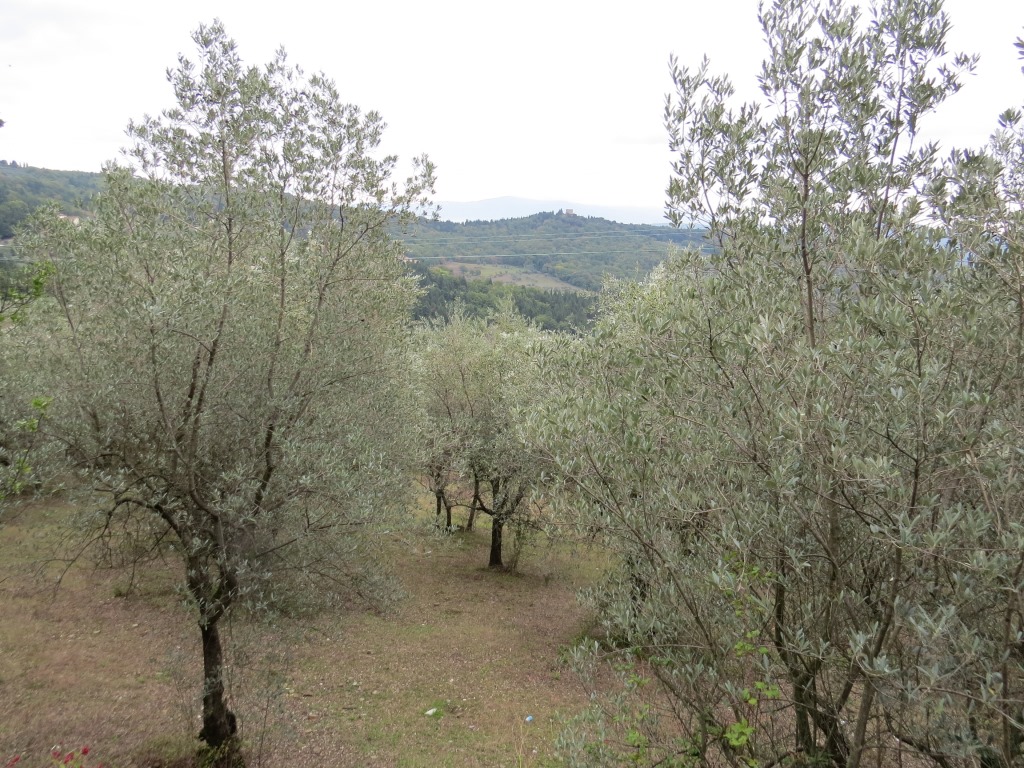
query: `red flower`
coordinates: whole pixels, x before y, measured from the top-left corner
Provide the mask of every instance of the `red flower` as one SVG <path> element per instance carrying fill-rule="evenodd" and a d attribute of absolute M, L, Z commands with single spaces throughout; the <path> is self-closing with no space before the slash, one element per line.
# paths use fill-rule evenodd
<path fill-rule="evenodd" d="M 90 748 L 87 746 L 83 746 L 80 751 L 80 755 L 84 756 L 89 754 Z"/>
<path fill-rule="evenodd" d="M 63 761 L 64 764 L 69 764 L 74 757 L 74 752 L 69 752 L 65 757 Z"/>

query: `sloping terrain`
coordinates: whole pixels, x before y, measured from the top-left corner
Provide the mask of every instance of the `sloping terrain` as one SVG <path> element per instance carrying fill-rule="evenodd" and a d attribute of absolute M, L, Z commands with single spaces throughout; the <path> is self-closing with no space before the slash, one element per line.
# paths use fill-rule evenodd
<path fill-rule="evenodd" d="M 587 620 L 574 598 L 574 588 L 592 579 L 585 560 L 542 547 L 524 554 L 521 575 L 486 570 L 487 527 L 445 539 L 417 521 L 389 546 L 408 595 L 389 616 L 344 610 L 308 620 L 290 619 L 268 624 L 235 619 L 230 628 L 232 698 L 241 719 L 251 765 L 410 766 L 541 766 L 551 761 L 560 716 L 578 711 L 586 702 L 581 688 L 559 662 L 560 650 L 581 634 Z M 189 766 L 196 743 L 200 670 L 198 631 L 177 592 L 174 565 L 150 567 L 134 576 L 126 569 L 97 570 L 83 564 L 72 568 L 54 593 L 55 568 L 44 563 L 70 506 L 34 501 L 0 527 L 0 599 L 5 611 L 0 633 L 0 764 L 21 755 L 20 765 L 50 765 L 50 749 L 90 746 L 89 766 Z"/>

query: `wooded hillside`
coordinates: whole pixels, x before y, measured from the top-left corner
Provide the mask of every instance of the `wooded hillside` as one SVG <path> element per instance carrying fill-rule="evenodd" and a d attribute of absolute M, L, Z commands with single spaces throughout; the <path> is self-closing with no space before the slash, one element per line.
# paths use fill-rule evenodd
<path fill-rule="evenodd" d="M 482 317 L 495 310 L 503 299 L 511 299 L 520 313 L 547 330 L 569 331 L 589 325 L 597 300 L 587 292 L 598 292 L 606 278 L 641 279 L 666 257 L 671 246 L 701 245 L 704 233 L 699 230 L 679 230 L 664 226 L 631 225 L 559 211 L 544 212 L 521 218 L 459 223 L 421 219 L 394 236 L 402 242 L 413 272 L 418 275 L 425 290 L 414 310 L 414 319 L 445 316 L 453 301 L 462 300 L 469 315 Z M 0 240 L 12 239 L 19 224 L 44 203 L 57 202 L 66 215 L 88 215 L 92 198 L 101 188 L 101 173 L 49 170 L 0 161 Z"/>
<path fill-rule="evenodd" d="M 460 223 L 420 220 L 402 237 L 408 257 L 431 265 L 449 262 L 467 262 L 516 266 L 552 276 L 579 289 L 597 292 L 606 276 L 629 279 L 641 279 L 668 255 L 670 246 L 684 247 L 703 244 L 705 232 L 650 225 L 626 225 L 595 217 L 583 217 L 559 211 L 544 212 L 521 218 Z"/>
<path fill-rule="evenodd" d="M 0 240 L 13 237 L 17 226 L 36 209 L 47 202 L 54 201 L 59 203 L 64 213 L 70 215 L 79 215 L 88 211 L 88 201 L 101 187 L 101 175 L 97 173 L 52 170 L 19 165 L 0 159 Z"/>

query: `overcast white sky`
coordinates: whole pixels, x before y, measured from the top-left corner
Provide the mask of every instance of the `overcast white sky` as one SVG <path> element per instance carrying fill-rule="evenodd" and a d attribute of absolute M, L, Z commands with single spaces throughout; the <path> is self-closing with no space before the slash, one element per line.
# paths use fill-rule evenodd
<path fill-rule="evenodd" d="M 683 63 L 696 65 L 707 52 L 716 71 L 727 71 L 749 96 L 754 95 L 756 74 L 764 49 L 756 18 L 757 0 L 635 0 L 613 4 L 555 0 L 521 0 L 516 4 L 455 0 L 368 2 L 290 0 L 261 4 L 246 0 L 0 0 L 0 116 L 7 124 L 0 132 L 0 158 L 40 167 L 96 171 L 119 152 L 128 120 L 171 107 L 172 94 L 163 74 L 181 52 L 193 56 L 192 29 L 219 16 L 248 63 L 264 64 L 280 44 L 307 71 L 322 70 L 335 80 L 347 101 L 381 112 L 389 125 L 385 148 L 405 158 L 426 151 L 438 166 L 438 200 L 468 201 L 508 195 L 595 204 L 663 207 L 669 160 L 662 122 L 663 99 L 670 86 L 666 60 L 673 51 Z M 1024 80 L 1012 43 L 1024 30 L 1024 3 L 1019 0 L 946 0 L 954 27 L 950 47 L 983 55 L 977 74 L 943 111 L 940 121 L 943 143 L 975 146 L 984 142 L 1003 108 L 1024 105 Z"/>

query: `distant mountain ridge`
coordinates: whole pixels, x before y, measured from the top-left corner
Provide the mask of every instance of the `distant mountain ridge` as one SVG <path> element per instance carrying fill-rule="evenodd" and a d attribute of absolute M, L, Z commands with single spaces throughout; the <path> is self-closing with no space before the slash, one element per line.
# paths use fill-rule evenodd
<path fill-rule="evenodd" d="M 83 203 L 102 188 L 101 173 L 45 169 L 0 161 L 0 239 L 12 237 L 14 226 L 43 202 L 49 200 L 57 200 L 68 214 L 81 214 L 84 209 Z M 662 209 L 651 207 L 594 205 L 563 200 L 539 200 L 509 196 L 467 202 L 439 201 L 441 220 L 456 222 L 489 221 L 521 218 L 544 212 L 570 211 L 579 216 L 599 218 L 618 223 L 668 226 Z"/>
<path fill-rule="evenodd" d="M 668 225 L 662 209 L 630 206 L 609 206 L 578 203 L 562 200 L 537 200 L 508 196 L 465 202 L 444 201 L 440 203 L 440 219 L 455 222 L 480 221 L 492 221 L 524 217 L 543 212 L 571 211 L 580 216 L 600 218 L 615 222 L 627 224 Z"/>

